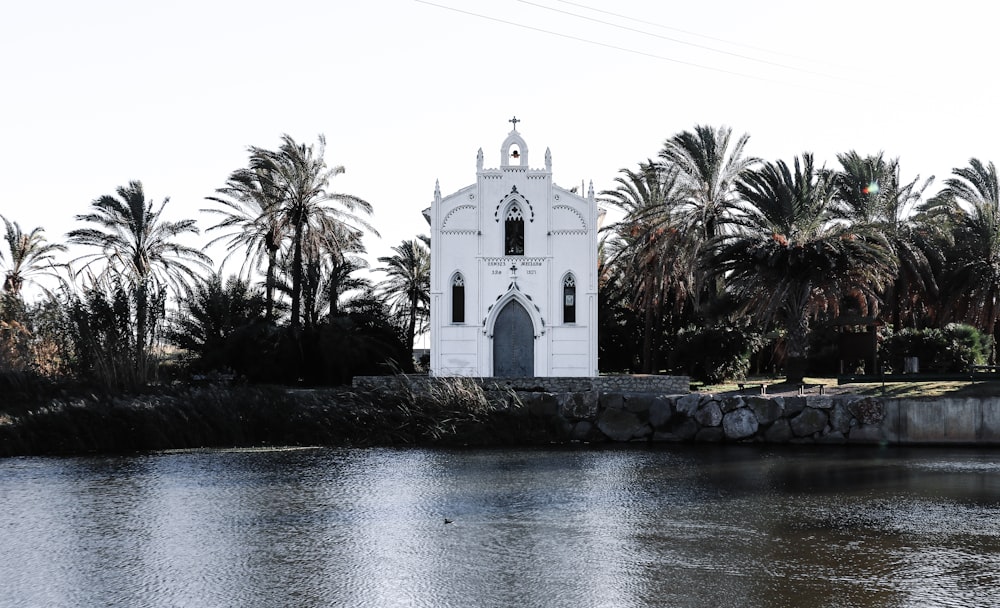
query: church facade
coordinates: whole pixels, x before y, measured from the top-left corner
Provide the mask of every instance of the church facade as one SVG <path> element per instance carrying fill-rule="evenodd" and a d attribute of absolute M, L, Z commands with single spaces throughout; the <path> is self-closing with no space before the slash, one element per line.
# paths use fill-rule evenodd
<path fill-rule="evenodd" d="M 586 198 L 553 183 L 552 160 L 548 148 L 544 155 L 544 168 L 530 168 L 528 145 L 517 130 L 517 119 L 500 148 L 500 167 L 485 168 L 482 148 L 477 154 L 476 182 L 444 197 L 436 183 L 432 206 L 423 212 L 431 227 L 430 373 L 435 376 L 519 377 L 541 376 L 597 376 L 598 209 L 591 183 Z"/>

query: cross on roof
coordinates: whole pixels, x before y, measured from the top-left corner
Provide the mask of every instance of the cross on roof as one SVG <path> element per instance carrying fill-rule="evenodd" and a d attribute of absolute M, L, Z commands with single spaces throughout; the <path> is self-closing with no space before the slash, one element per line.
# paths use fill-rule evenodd
<path fill-rule="evenodd" d="M 513 130 L 517 131 L 516 130 L 516 124 L 521 121 L 514 116 L 514 117 L 507 122 L 512 122 L 513 126 Z"/>

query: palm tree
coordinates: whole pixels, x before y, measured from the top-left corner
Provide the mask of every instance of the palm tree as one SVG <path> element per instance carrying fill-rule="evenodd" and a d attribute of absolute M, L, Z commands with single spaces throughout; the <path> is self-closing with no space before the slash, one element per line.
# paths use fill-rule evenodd
<path fill-rule="evenodd" d="M 653 341 L 661 333 L 665 307 L 669 300 L 674 312 L 680 312 L 689 301 L 692 294 L 697 252 L 689 246 L 692 242 L 684 232 L 678 209 L 683 202 L 679 195 L 678 169 L 665 169 L 647 160 L 637 171 L 622 169 L 616 179 L 617 189 L 601 192 L 602 202 L 620 207 L 626 214 L 622 221 L 608 227 L 617 237 L 609 251 L 608 265 L 619 269 L 626 278 L 621 284 L 629 287 L 632 309 L 643 311 L 642 372 L 650 373 L 658 369 Z"/>
<path fill-rule="evenodd" d="M 684 131 L 666 140 L 659 156 L 662 161 L 678 170 L 684 203 L 683 210 L 689 227 L 685 232 L 695 239 L 702 250 L 701 255 L 705 258 L 711 257 L 711 251 L 705 249 L 723 232 L 738 206 L 737 180 L 760 159 L 744 156 L 744 150 L 750 136 L 745 133 L 733 142 L 731 128 L 725 126 L 716 128 L 706 125 L 696 125 L 693 131 Z M 708 297 L 708 306 L 713 306 L 722 286 L 704 283 L 695 292 L 697 308 L 703 309 L 703 298 Z M 705 277 L 701 276 L 698 280 L 703 283 Z"/>
<path fill-rule="evenodd" d="M 322 230 L 332 223 L 354 232 L 369 231 L 377 236 L 377 232 L 357 213 L 372 214 L 372 208 L 369 203 L 353 195 L 327 192 L 331 179 L 345 171 L 343 166 L 328 167 L 324 158 L 326 141 L 320 134 L 317 147 L 296 143 L 289 135 L 282 135 L 282 146 L 276 151 L 253 148 L 250 168 L 271 179 L 270 187 L 279 192 L 282 201 L 280 209 L 281 223 L 291 230 L 291 297 L 292 301 L 291 324 L 293 330 L 298 329 L 301 323 L 302 298 L 304 271 L 304 249 L 309 230 Z"/>
<path fill-rule="evenodd" d="M 361 233 L 354 233 L 355 239 L 353 244 L 349 241 L 345 242 L 338 239 L 334 242 L 343 244 L 337 249 L 326 247 L 325 264 L 325 289 L 323 289 L 328 307 L 329 317 L 334 317 L 340 315 L 340 300 L 347 293 L 357 291 L 363 291 L 371 287 L 371 280 L 353 276 L 354 271 L 370 268 L 367 260 L 360 255 L 366 251 L 360 241 Z"/>
<path fill-rule="evenodd" d="M 75 216 L 76 220 L 95 226 L 76 229 L 68 233 L 70 242 L 97 250 L 73 260 L 87 260 L 78 273 L 89 269 L 94 263 L 103 263 L 104 267 L 98 276 L 124 279 L 128 284 L 136 301 L 136 353 L 141 360 L 145 357 L 150 298 L 152 294 L 172 287 L 177 292 L 188 280 L 197 277 L 196 269 L 209 269 L 211 259 L 200 250 L 176 242 L 174 238 L 187 234 L 198 234 L 194 220 L 166 221 L 161 216 L 169 198 L 165 198 L 156 209 L 152 200 L 147 200 L 141 182 L 133 181 L 126 186 L 116 188 L 117 197 L 107 194 L 92 201 L 90 213 Z M 137 367 L 144 366 L 145 361 L 135 361 Z"/>
<path fill-rule="evenodd" d="M 992 162 L 985 164 L 977 158 L 971 158 L 967 167 L 953 169 L 953 177 L 945 180 L 945 186 L 932 202 L 935 217 L 950 217 L 953 233 L 953 245 L 948 278 L 949 308 L 949 316 L 954 316 L 978 326 L 997 341 L 997 321 L 1000 316 L 1000 187 L 995 166 Z"/>
<path fill-rule="evenodd" d="M 392 247 L 396 255 L 379 257 L 378 261 L 388 266 L 376 270 L 387 273 L 387 278 L 379 284 L 381 290 L 389 299 L 393 310 L 398 317 L 407 319 L 405 336 L 407 344 L 412 351 L 419 320 L 422 327 L 429 316 L 430 292 L 430 252 L 418 239 L 404 240 L 400 245 Z"/>
<path fill-rule="evenodd" d="M 847 208 L 836 201 L 830 173 L 815 170 L 812 154 L 794 159 L 794 170 L 781 160 L 745 174 L 737 186 L 746 203 L 737 221 L 742 230 L 729 235 L 720 235 L 712 269 L 713 274 L 726 276 L 728 288 L 742 304 L 744 311 L 756 317 L 764 327 L 776 321 L 784 325 L 788 362 L 786 372 L 788 382 L 801 382 L 804 374 L 811 317 L 822 311 L 838 312 L 842 298 L 850 294 L 873 301 L 895 270 L 891 251 L 887 242 L 877 234 L 857 229 L 849 224 Z"/>
<path fill-rule="evenodd" d="M 362 256 L 366 251 L 362 241 L 363 234 L 327 216 L 320 216 L 314 224 L 308 225 L 304 247 L 303 314 L 307 328 L 317 324 L 323 308 L 327 308 L 330 317 L 338 315 L 338 300 L 345 291 L 367 287 L 367 281 L 359 282 L 349 275 L 355 270 L 368 267 L 368 263 Z"/>
<path fill-rule="evenodd" d="M 3 287 L 4 292 L 19 296 L 22 288 L 26 283 L 37 284 L 35 277 L 42 276 L 55 276 L 53 272 L 55 253 L 66 251 L 66 247 L 60 244 L 50 243 L 45 238 L 43 228 L 37 227 L 27 234 L 24 233 L 17 222 L 12 222 L 0 215 L 5 227 L 4 239 L 9 253 L 9 262 L 6 261 L 2 251 L 0 251 L 0 261 L 5 262 L 5 273 Z"/>
<path fill-rule="evenodd" d="M 667 140 L 660 153 L 661 160 L 679 169 L 687 205 L 693 222 L 701 228 L 704 238 L 710 240 L 718 234 L 721 225 L 732 213 L 738 201 L 736 189 L 737 179 L 759 160 L 755 158 L 742 156 L 750 135 L 744 133 L 730 147 L 732 129 L 724 126 L 716 129 L 706 125 L 697 125 L 693 131 L 684 131 Z"/>
<path fill-rule="evenodd" d="M 274 186 L 275 178 L 268 174 L 268 166 L 257 166 L 253 169 L 244 168 L 235 170 L 228 179 L 225 187 L 216 190 L 219 196 L 205 197 L 209 200 L 224 205 L 223 209 L 203 209 L 203 211 L 221 216 L 220 221 L 207 230 L 228 230 L 228 232 L 210 241 L 209 246 L 228 237 L 228 253 L 223 263 L 237 250 L 246 248 L 246 262 L 252 262 L 255 270 L 265 266 L 265 284 L 266 320 L 273 320 L 278 258 L 285 232 L 280 213 L 283 200 L 281 191 Z M 245 277 L 248 270 L 245 262 L 240 275 Z M 251 147 L 251 158 L 260 151 Z"/>
<path fill-rule="evenodd" d="M 348 293 L 365 291 L 373 288 L 371 280 L 365 277 L 355 276 L 354 272 L 370 268 L 367 260 L 360 256 L 351 255 L 339 260 L 331 260 L 325 271 L 324 300 L 328 308 L 328 319 L 341 315 L 343 311 L 342 301 Z"/>
<path fill-rule="evenodd" d="M 917 322 L 918 309 L 925 309 L 937 298 L 938 286 L 934 272 L 935 262 L 941 262 L 941 249 L 935 246 L 940 234 L 937 223 L 927 221 L 927 214 L 921 210 L 921 202 L 924 192 L 933 180 L 933 176 L 918 185 L 919 176 L 908 182 L 903 183 L 898 159 L 885 160 L 882 154 L 864 157 L 853 151 L 837 156 L 842 168 L 833 175 L 836 199 L 847 206 L 852 224 L 868 227 L 884 235 L 891 247 L 898 271 L 885 296 L 891 323 L 896 332 L 902 329 L 904 315 L 909 316 L 911 324 Z"/>
<path fill-rule="evenodd" d="M 170 328 L 167 333 L 167 339 L 173 344 L 199 355 L 202 365 L 207 369 L 218 369 L 230 365 L 227 340 L 236 331 L 261 319 L 265 306 L 263 294 L 252 288 L 249 283 L 238 276 L 231 276 L 224 283 L 220 274 L 213 274 L 207 278 L 196 281 L 183 300 Z"/>

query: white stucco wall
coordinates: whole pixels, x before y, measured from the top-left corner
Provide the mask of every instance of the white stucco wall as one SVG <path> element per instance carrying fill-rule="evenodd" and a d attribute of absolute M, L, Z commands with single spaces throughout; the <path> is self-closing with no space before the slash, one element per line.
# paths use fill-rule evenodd
<path fill-rule="evenodd" d="M 499 168 L 485 168 L 482 149 L 477 156 L 476 182 L 444 197 L 436 186 L 434 201 L 426 214 L 431 225 L 431 374 L 438 376 L 493 376 L 493 324 L 502 306 L 512 299 L 521 303 L 531 316 L 534 332 L 534 376 L 597 376 L 597 208 L 592 185 L 586 198 L 553 184 L 550 153 L 546 149 L 544 168 L 530 168 L 528 146 L 515 129 L 502 144 Z M 504 255 L 504 215 L 512 202 L 518 203 L 524 216 L 524 255 Z M 459 272 L 465 283 L 465 322 L 452 324 L 452 279 Z M 576 283 L 576 322 L 563 322 L 563 278 L 571 272 Z"/>

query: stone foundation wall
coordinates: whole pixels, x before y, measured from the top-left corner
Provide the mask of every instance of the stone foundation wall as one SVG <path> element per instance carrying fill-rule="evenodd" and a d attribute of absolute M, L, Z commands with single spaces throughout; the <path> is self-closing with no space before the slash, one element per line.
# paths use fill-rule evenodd
<path fill-rule="evenodd" d="M 682 394 L 689 392 L 690 378 L 685 376 L 643 375 L 622 375 L 617 376 L 583 377 L 535 377 L 513 378 L 470 378 L 486 388 L 501 387 L 518 391 L 558 393 L 581 392 L 643 392 L 669 394 Z M 365 390 L 376 390 L 389 389 L 402 379 L 397 376 L 356 376 L 353 381 L 354 387 Z M 437 379 L 443 379 L 419 375 L 404 376 L 406 381 L 418 386 Z"/>
<path fill-rule="evenodd" d="M 593 379 L 594 385 L 601 393 L 610 393 L 617 392 L 622 393 L 651 392 L 670 395 L 687 394 L 690 389 L 690 378 L 686 376 L 644 375 L 618 375 L 616 376 L 602 376 Z"/>

